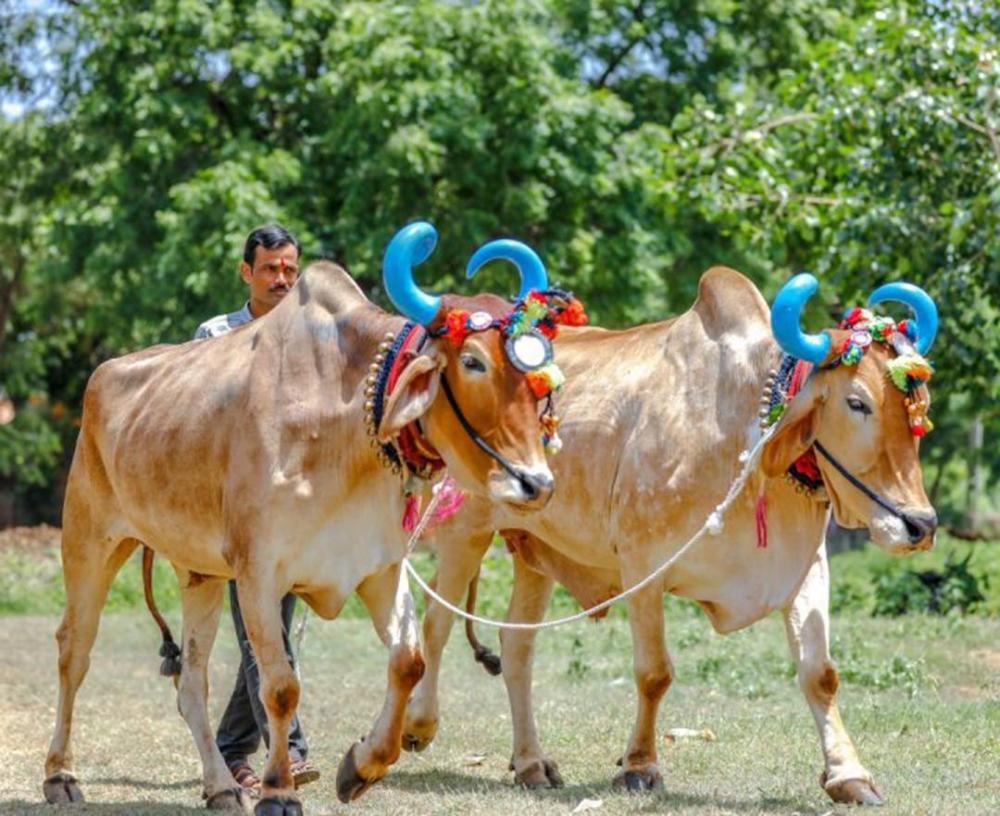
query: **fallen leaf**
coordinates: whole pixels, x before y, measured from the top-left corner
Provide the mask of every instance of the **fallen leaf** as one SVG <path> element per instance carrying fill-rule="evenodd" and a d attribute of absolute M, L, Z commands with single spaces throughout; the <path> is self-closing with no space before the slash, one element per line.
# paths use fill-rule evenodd
<path fill-rule="evenodd" d="M 603 800 L 599 799 L 593 799 L 583 798 L 571 812 L 574 814 L 600 809 L 603 805 Z"/>
<path fill-rule="evenodd" d="M 681 739 L 699 739 L 708 742 L 714 742 L 716 738 L 715 734 L 709 729 L 672 728 L 667 731 L 664 736 L 665 741 L 671 742 L 675 742 Z"/>

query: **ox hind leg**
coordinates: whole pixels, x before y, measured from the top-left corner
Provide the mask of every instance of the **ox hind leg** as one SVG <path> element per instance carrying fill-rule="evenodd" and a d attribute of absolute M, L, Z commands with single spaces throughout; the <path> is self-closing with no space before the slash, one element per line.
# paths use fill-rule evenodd
<path fill-rule="evenodd" d="M 425 663 L 425 673 L 415 689 L 407 707 L 402 742 L 403 749 L 423 751 L 435 737 L 439 724 L 438 681 L 442 654 L 449 637 L 454 620 L 454 614 L 429 597 L 423 623 L 423 652 Z M 439 534 L 438 543 L 439 566 L 433 585 L 436 591 L 451 603 L 458 604 L 476 573 L 493 535 L 488 533 L 469 538 L 448 536 L 446 542 Z"/>
<path fill-rule="evenodd" d="M 421 654 L 415 612 L 404 569 L 399 562 L 366 579 L 357 590 L 371 615 L 376 632 L 389 650 L 387 693 L 382 710 L 369 735 L 351 746 L 341 762 L 337 776 L 337 792 L 339 800 L 345 803 L 354 800 L 385 775 L 400 755 L 404 713 L 411 692 L 423 674 L 424 662 Z"/>
<path fill-rule="evenodd" d="M 831 799 L 839 803 L 882 804 L 882 797 L 868 771 L 863 767 L 841 719 L 836 699 L 838 676 L 829 654 L 829 576 L 825 546 L 819 550 L 797 594 L 783 612 L 790 651 L 797 668 L 797 677 L 818 729 L 825 760 L 825 770 L 821 777 L 821 784 Z"/>
<path fill-rule="evenodd" d="M 613 787 L 618 790 L 638 791 L 663 789 L 662 776 L 657 764 L 656 722 L 659 705 L 673 678 L 673 667 L 665 642 L 662 589 L 657 581 L 627 598 L 628 613 L 633 642 L 633 667 L 638 696 L 635 724 L 621 762 L 622 770 L 613 778 Z M 640 564 L 623 567 L 622 576 L 625 587 L 635 585 L 649 574 L 653 568 L 644 561 Z"/>
<path fill-rule="evenodd" d="M 500 634 L 502 650 L 501 666 L 512 715 L 513 741 L 511 768 L 515 774 L 515 782 L 530 789 L 549 787 L 558 788 L 564 785 L 555 762 L 543 755 L 534 718 L 531 695 L 534 648 L 537 631 L 531 630 L 503 629 Z M 506 620 L 510 622 L 536 623 L 542 619 L 551 597 L 554 582 L 552 578 L 533 569 L 515 552 L 514 557 L 514 580 L 511 599 Z"/>
<path fill-rule="evenodd" d="M 114 540 L 93 520 L 93 505 L 78 500 L 71 486 L 65 507 L 62 540 L 62 556 L 66 601 L 65 611 L 56 635 L 58 650 L 59 693 L 54 732 L 46 759 L 43 791 L 47 802 L 55 804 L 83 801 L 83 796 L 73 771 L 73 754 L 71 744 L 71 729 L 76 694 L 89 668 L 90 655 L 98 630 L 99 618 L 115 575 L 140 542 L 132 538 Z"/>
<path fill-rule="evenodd" d="M 178 709 L 190 730 L 199 752 L 203 769 L 203 794 L 209 809 L 240 813 L 249 812 L 250 802 L 246 792 L 234 779 L 216 745 L 208 710 L 208 663 L 217 633 L 223 596 L 224 580 L 202 577 L 178 568 L 176 570 L 181 591 L 183 620 L 181 673 L 177 681 Z"/>

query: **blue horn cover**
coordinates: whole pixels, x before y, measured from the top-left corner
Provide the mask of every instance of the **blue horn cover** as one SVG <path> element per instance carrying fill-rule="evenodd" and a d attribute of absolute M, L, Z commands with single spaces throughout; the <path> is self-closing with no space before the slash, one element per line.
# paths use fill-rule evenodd
<path fill-rule="evenodd" d="M 434 227 L 426 222 L 415 222 L 399 230 L 390 241 L 383 259 L 383 278 L 386 291 L 390 299 L 402 315 L 424 326 L 429 325 L 437 315 L 441 302 L 441 296 L 429 296 L 417 286 L 413 277 L 413 267 L 428 259 L 437 242 L 437 233 Z"/>
<path fill-rule="evenodd" d="M 938 311 L 934 302 L 926 292 L 914 284 L 898 282 L 881 285 L 870 296 L 868 302 L 873 305 L 887 301 L 896 301 L 905 304 L 914 312 L 917 329 L 917 339 L 915 344 L 919 353 L 923 355 L 931 348 L 938 329 Z"/>
<path fill-rule="evenodd" d="M 808 273 L 801 273 L 796 275 L 785 284 L 778 293 L 771 308 L 771 324 L 773 335 L 783 351 L 796 358 L 806 360 L 818 365 L 827 357 L 831 344 L 831 338 L 828 333 L 806 334 L 802 331 L 800 323 L 802 310 L 805 304 L 818 288 L 818 282 L 814 276 Z"/>
<path fill-rule="evenodd" d="M 466 271 L 467 278 L 472 278 L 481 267 L 492 260 L 501 259 L 509 261 L 517 267 L 521 277 L 521 285 L 518 298 L 524 298 L 530 290 L 544 291 L 548 289 L 548 277 L 544 266 L 538 255 L 528 246 L 518 241 L 507 239 L 500 239 L 488 243 L 478 249 L 469 260 Z"/>

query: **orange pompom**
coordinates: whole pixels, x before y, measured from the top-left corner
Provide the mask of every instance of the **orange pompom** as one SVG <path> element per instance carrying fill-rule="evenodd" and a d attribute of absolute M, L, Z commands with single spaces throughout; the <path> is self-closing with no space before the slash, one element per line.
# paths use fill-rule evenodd
<path fill-rule="evenodd" d="M 582 326 L 588 324 L 588 318 L 586 314 L 582 303 L 578 300 L 574 298 L 560 314 L 556 318 L 559 323 L 572 326 Z"/>
<path fill-rule="evenodd" d="M 460 347 L 469 333 L 468 322 L 469 313 L 467 311 L 458 309 L 452 309 L 447 314 L 445 323 L 446 327 L 445 337 L 457 348 Z"/>
<path fill-rule="evenodd" d="M 528 372 L 525 376 L 529 386 L 537 399 L 542 399 L 550 393 L 551 387 L 548 377 L 541 373 L 533 371 L 534 372 Z"/>

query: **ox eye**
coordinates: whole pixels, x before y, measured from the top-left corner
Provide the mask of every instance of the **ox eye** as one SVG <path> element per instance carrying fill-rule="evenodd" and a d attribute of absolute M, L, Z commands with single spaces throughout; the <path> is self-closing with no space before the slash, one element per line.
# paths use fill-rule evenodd
<path fill-rule="evenodd" d="M 860 399 L 856 397 L 850 397 L 846 400 L 849 407 L 852 411 L 858 412 L 866 416 L 871 414 L 872 410 Z"/>
<path fill-rule="evenodd" d="M 462 365 L 465 370 L 483 373 L 487 372 L 485 364 L 473 355 L 465 354 L 462 355 L 460 360 Z"/>

